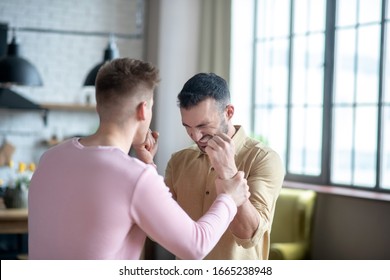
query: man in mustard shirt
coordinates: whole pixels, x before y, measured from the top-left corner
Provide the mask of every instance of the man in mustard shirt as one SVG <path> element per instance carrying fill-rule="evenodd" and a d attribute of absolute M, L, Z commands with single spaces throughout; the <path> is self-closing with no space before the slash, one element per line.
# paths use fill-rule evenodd
<path fill-rule="evenodd" d="M 188 134 L 196 144 L 173 154 L 168 163 L 165 175 L 165 181 L 180 206 L 195 220 L 199 219 L 209 208 L 216 196 L 214 182 L 217 176 L 223 179 L 232 178 L 239 170 L 244 171 L 251 195 L 245 203 L 239 207 L 236 215 L 229 228 L 224 234 L 213 250 L 204 259 L 268 259 L 270 243 L 270 234 L 275 208 L 275 204 L 281 189 L 285 173 L 283 164 L 278 154 L 269 147 L 258 141 L 247 136 L 243 128 L 237 125 L 233 125 L 234 106 L 230 103 L 230 93 L 226 81 L 222 78 L 213 73 L 199 73 L 187 81 L 178 96 L 178 101 L 181 113 L 182 123 Z"/>

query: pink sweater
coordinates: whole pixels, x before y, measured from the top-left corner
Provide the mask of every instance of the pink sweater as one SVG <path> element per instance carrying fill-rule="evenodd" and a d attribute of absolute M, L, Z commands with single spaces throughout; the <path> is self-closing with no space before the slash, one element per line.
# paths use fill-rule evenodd
<path fill-rule="evenodd" d="M 29 259 L 138 259 L 142 251 L 146 235 L 180 258 L 185 259 L 202 259 L 215 245 L 233 218 L 237 210 L 233 200 L 227 195 L 219 195 L 207 213 L 195 223 L 173 199 L 161 176 L 157 174 L 155 168 L 127 155 L 115 147 L 83 147 L 76 137 L 48 150 L 42 157 L 31 181 L 29 192 Z"/>

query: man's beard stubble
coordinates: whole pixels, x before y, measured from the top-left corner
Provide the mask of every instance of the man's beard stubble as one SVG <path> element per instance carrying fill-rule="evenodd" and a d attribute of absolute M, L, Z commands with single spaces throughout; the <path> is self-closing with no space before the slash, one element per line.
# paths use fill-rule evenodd
<path fill-rule="evenodd" d="M 219 133 L 222 133 L 227 134 L 229 130 L 228 124 L 227 121 L 222 118 L 218 131 L 213 135 L 209 135 L 209 134 L 203 136 L 201 140 L 207 137 L 210 139 L 215 135 Z M 205 152 L 205 148 L 202 147 L 198 142 L 200 142 L 199 140 L 197 143 L 196 143 L 199 149 L 203 152 Z"/>

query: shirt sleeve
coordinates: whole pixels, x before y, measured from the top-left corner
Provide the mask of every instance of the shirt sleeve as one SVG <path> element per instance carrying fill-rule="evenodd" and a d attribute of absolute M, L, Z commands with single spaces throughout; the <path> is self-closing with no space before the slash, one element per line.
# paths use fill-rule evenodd
<path fill-rule="evenodd" d="M 248 176 L 247 181 L 251 195 L 249 199 L 259 213 L 260 218 L 258 227 L 252 237 L 248 239 L 242 239 L 235 236 L 236 243 L 245 248 L 249 248 L 255 246 L 263 237 L 266 232 L 270 232 L 275 209 L 276 201 L 281 190 L 285 172 L 283 164 L 278 154 L 272 150 L 260 152 L 256 158 L 250 170 L 248 170 Z"/>
<path fill-rule="evenodd" d="M 156 171 L 149 167 L 145 171 L 141 176 L 137 183 L 132 199 L 131 215 L 139 227 L 151 238 L 172 253 L 182 259 L 201 259 L 205 257 L 216 244 L 225 231 L 237 212 L 237 208 L 231 197 L 225 194 L 220 194 L 210 208 L 208 212 L 197 221 L 193 221 L 175 201 L 165 184 L 162 177 L 158 175 Z"/>

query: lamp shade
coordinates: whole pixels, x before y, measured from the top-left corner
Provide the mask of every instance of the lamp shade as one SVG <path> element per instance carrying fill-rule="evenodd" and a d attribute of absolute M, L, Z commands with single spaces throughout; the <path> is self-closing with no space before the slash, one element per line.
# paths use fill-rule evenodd
<path fill-rule="evenodd" d="M 88 74 L 84 83 L 85 86 L 94 86 L 95 84 L 96 77 L 98 72 L 100 68 L 105 62 L 105 61 L 98 64 L 93 68 L 92 68 Z"/>
<path fill-rule="evenodd" d="M 11 84 L 33 86 L 42 86 L 42 80 L 40 75 L 38 71 L 32 63 L 25 59 L 19 56 L 19 46 L 16 41 L 15 35 L 8 47 L 7 55 L 0 59 L 0 84 Z"/>
<path fill-rule="evenodd" d="M 115 43 L 112 39 L 110 41 L 104 52 L 103 62 L 99 63 L 94 67 L 91 69 L 86 78 L 84 84 L 84 86 L 95 86 L 95 82 L 97 74 L 101 66 L 106 62 L 116 58 L 119 57 L 119 53 Z"/>

